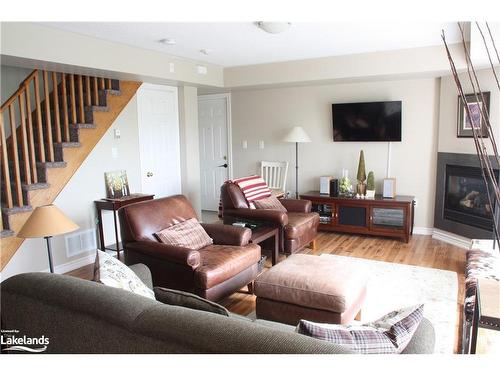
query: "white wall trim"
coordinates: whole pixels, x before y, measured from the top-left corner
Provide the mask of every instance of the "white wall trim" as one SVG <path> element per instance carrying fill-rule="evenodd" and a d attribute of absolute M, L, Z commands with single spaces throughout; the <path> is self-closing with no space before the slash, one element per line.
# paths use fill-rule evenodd
<path fill-rule="evenodd" d="M 442 241 L 465 249 L 469 249 L 471 244 L 471 239 L 454 234 L 447 232 L 434 228 L 432 236 L 432 238 L 437 239 Z"/>
<path fill-rule="evenodd" d="M 81 258 L 62 264 L 54 266 L 54 272 L 58 274 L 64 274 L 92 263 L 95 262 L 96 254 L 94 249 L 90 254 Z M 50 272 L 49 267 L 42 272 Z"/>
<path fill-rule="evenodd" d="M 436 228 L 422 227 L 414 227 L 413 234 L 418 235 L 431 235 L 435 239 L 451 244 L 464 249 L 469 249 L 471 244 L 471 239 L 451 233 Z"/>
<path fill-rule="evenodd" d="M 233 164 L 232 141 L 232 126 L 231 103 L 231 93 L 223 93 L 219 94 L 198 95 L 198 102 L 206 100 L 217 99 L 226 99 L 226 111 L 227 133 L 227 156 L 228 160 L 227 161 L 229 166 L 228 171 L 228 179 L 233 179 Z"/>
<path fill-rule="evenodd" d="M 434 228 L 422 227 L 414 227 L 413 232 L 413 234 L 418 235 L 432 235 L 434 230 Z"/>

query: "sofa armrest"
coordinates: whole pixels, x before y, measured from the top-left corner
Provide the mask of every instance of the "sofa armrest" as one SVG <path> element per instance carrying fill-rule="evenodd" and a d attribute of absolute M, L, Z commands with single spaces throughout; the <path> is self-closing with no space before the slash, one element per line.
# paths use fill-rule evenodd
<path fill-rule="evenodd" d="M 139 278 L 148 288 L 153 289 L 152 275 L 150 269 L 145 265 L 141 263 L 137 263 L 137 264 L 130 265 L 129 267 Z"/>
<path fill-rule="evenodd" d="M 179 264 L 187 266 L 193 269 L 197 268 L 200 264 L 200 255 L 198 251 L 186 248 L 174 246 L 152 241 L 137 241 L 137 242 L 126 243 L 126 250 L 129 250 L 148 255 L 165 261 Z"/>
<path fill-rule="evenodd" d="M 223 213 L 224 217 L 228 216 L 229 217 L 243 219 L 248 219 L 254 221 L 269 223 L 282 227 L 288 224 L 288 217 L 287 213 L 278 210 L 260 209 L 241 208 L 239 209 L 224 209 Z"/>
<path fill-rule="evenodd" d="M 251 238 L 252 233 L 250 229 L 238 227 L 230 225 L 212 224 L 201 223 L 202 226 L 210 237 L 211 237 L 216 245 L 225 245 L 244 246 L 248 244 Z"/>
<path fill-rule="evenodd" d="M 303 213 L 307 213 L 311 212 L 312 205 L 311 201 L 307 200 L 295 199 L 280 199 L 280 201 L 287 210 L 291 212 Z"/>

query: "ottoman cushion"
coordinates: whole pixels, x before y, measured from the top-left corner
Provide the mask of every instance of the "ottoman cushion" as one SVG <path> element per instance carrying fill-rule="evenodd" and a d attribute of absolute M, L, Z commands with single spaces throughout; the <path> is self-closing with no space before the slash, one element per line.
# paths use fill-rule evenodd
<path fill-rule="evenodd" d="M 254 286 L 255 296 L 270 300 L 284 302 L 309 308 L 329 311 L 341 314 L 358 302 L 361 294 L 365 293 L 367 279 L 367 275 L 362 267 L 354 269 L 339 264 L 334 258 L 302 254 L 296 254 L 289 257 L 258 277 L 255 281 Z"/>

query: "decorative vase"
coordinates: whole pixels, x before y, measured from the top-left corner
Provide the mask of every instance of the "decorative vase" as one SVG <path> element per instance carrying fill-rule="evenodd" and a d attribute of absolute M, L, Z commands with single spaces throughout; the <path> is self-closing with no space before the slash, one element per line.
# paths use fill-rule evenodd
<path fill-rule="evenodd" d="M 358 183 L 357 186 L 357 193 L 360 195 L 365 195 L 366 193 L 366 184 L 362 183 Z"/>
<path fill-rule="evenodd" d="M 374 190 L 368 190 L 367 188 L 366 193 L 366 198 L 371 199 L 375 198 L 375 195 L 376 191 Z"/>

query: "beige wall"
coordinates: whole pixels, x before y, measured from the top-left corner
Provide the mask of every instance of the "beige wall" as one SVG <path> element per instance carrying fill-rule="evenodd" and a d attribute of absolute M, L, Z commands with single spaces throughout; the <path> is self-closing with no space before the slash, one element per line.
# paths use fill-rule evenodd
<path fill-rule="evenodd" d="M 105 197 L 104 172 L 122 169 L 126 169 L 131 192 L 141 192 L 139 148 L 137 117 L 137 101 L 135 95 L 118 117 L 113 125 L 106 133 L 93 150 L 55 200 L 54 203 L 76 223 L 80 226 L 80 230 L 95 228 L 96 219 L 93 201 Z M 17 273 L 48 270 L 48 264 L 46 246 L 43 239 L 27 239 L 2 271 L 2 280 Z M 74 257 L 68 258 L 66 254 L 64 236 L 53 237 L 54 266 L 58 266 L 78 261 L 93 255 L 95 250 L 80 254 Z M 105 229 L 107 244 L 114 243 L 114 234 L 112 214 L 108 211 L 103 218 Z M 114 129 L 120 129 L 121 139 L 115 139 L 113 133 Z M 112 158 L 112 147 L 118 148 L 118 158 Z"/>
<path fill-rule="evenodd" d="M 351 179 L 355 179 L 360 149 L 364 149 L 367 171 L 374 170 L 378 193 L 381 188 L 381 180 L 385 177 L 388 144 L 384 142 L 369 143 L 333 142 L 331 110 L 331 104 L 337 102 L 349 102 L 403 100 L 403 142 L 392 143 L 391 176 L 397 178 L 397 194 L 415 195 L 418 200 L 418 207 L 416 211 L 415 225 L 421 227 L 433 227 L 433 214 L 439 104 L 439 78 L 356 83 L 232 92 L 233 165 L 235 177 L 257 172 L 260 160 L 285 160 L 290 162 L 287 190 L 294 191 L 294 175 L 295 152 L 294 145 L 279 141 L 292 125 L 302 125 L 311 138 L 313 143 L 300 144 L 300 179 L 299 184 L 301 192 L 319 189 L 319 176 L 326 175 L 340 176 L 342 168 L 348 168 Z M 242 140 L 248 140 L 248 149 L 241 149 Z M 258 148 L 259 139 L 265 142 L 264 151 Z"/>
<path fill-rule="evenodd" d="M 223 86 L 223 68 L 220 66 L 172 56 L 165 53 L 135 47 L 47 27 L 42 24 L 37 24 L 26 22 L 1 22 L 1 34 L 0 51 L 2 55 L 2 63 L 12 65 L 26 64 L 28 69 L 36 67 L 63 72 L 90 74 L 104 74 L 112 78 L 134 80 L 162 84 L 172 84 L 176 82 L 184 82 L 193 85 L 209 85 L 219 87 Z M 197 74 L 197 68 L 200 64 L 207 67 L 207 74 Z M 170 72 L 170 63 L 174 63 L 174 72 Z"/>
<path fill-rule="evenodd" d="M 181 86 L 178 93 L 179 101 L 180 138 L 181 146 L 181 183 L 183 194 L 187 196 L 195 209 L 200 219 L 201 217 L 201 195 L 200 172 L 199 147 L 198 110 L 197 87 Z"/>
<path fill-rule="evenodd" d="M 329 83 L 377 81 L 395 79 L 402 79 L 439 77 L 449 72 L 449 64 L 443 46 L 436 46 L 346 55 L 245 66 L 228 67 L 224 69 L 224 86 L 230 88 L 255 88 L 260 85 L 262 89 L 273 85 L 297 85 L 306 83 L 310 85 L 317 84 Z M 460 44 L 450 45 L 457 69 L 463 69 L 466 67 L 462 48 Z"/>
<path fill-rule="evenodd" d="M 439 152 L 466 153 L 476 153 L 473 138 L 457 138 L 457 131 L 458 101 L 458 92 L 453 76 L 446 76 L 441 79 L 440 111 L 439 122 L 439 139 L 438 148 Z M 482 91 L 490 91 L 490 119 L 497 142 L 500 142 L 500 97 L 493 74 L 491 70 L 480 70 L 477 74 Z M 467 74 L 461 74 L 460 78 L 466 94 L 472 93 L 473 91 Z M 497 74 L 500 75 L 500 68 L 497 68 Z M 491 147 L 489 151 L 491 154 Z"/>
<path fill-rule="evenodd" d="M 0 65 L 0 103 L 4 103 L 19 87 L 19 85 L 32 71 L 32 69 L 27 69 L 2 65 Z"/>

